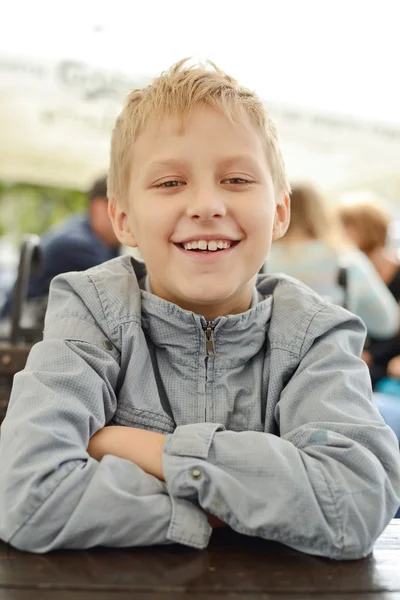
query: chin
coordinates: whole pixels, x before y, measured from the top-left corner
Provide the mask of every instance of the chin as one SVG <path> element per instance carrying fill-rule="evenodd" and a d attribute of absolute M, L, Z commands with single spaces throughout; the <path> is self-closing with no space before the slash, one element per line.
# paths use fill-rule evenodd
<path fill-rule="evenodd" d="M 205 309 L 209 308 L 213 306 L 218 306 L 229 300 L 235 293 L 231 290 L 218 290 L 207 288 L 196 291 L 192 290 L 187 290 L 188 293 L 183 293 L 182 296 L 190 303 L 196 306 L 201 307 Z"/>

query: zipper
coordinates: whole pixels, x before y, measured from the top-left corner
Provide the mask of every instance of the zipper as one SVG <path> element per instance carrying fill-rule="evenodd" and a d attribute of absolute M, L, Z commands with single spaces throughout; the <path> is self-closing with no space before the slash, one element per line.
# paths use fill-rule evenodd
<path fill-rule="evenodd" d="M 215 324 L 212 322 L 207 322 L 203 325 L 203 329 L 205 336 L 205 354 L 207 358 L 215 356 L 214 338 L 214 334 Z"/>
<path fill-rule="evenodd" d="M 214 330 L 217 323 L 212 321 L 206 321 L 202 317 L 202 327 L 204 332 L 205 340 L 205 369 L 204 392 L 205 396 L 204 419 L 206 423 L 208 416 L 207 403 L 207 395 L 208 371 L 208 367 L 209 359 L 215 357 L 214 334 Z"/>

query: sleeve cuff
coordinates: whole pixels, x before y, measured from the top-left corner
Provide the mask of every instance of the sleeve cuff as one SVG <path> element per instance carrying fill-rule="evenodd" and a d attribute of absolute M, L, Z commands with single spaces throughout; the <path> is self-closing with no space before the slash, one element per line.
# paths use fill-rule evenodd
<path fill-rule="evenodd" d="M 203 549 L 207 547 L 212 531 L 212 529 L 208 522 L 207 515 L 202 509 L 192 502 L 184 498 L 178 498 L 170 495 L 172 506 L 172 511 L 170 523 L 167 534 L 167 539 L 172 542 L 181 544 L 198 549 Z"/>
<path fill-rule="evenodd" d="M 201 423 L 178 426 L 173 433 L 167 436 L 164 446 L 163 457 L 163 466 L 165 479 L 172 503 L 172 513 L 167 538 L 172 541 L 200 549 L 207 547 L 212 531 L 206 514 L 199 506 L 197 500 L 197 489 L 201 483 L 201 476 L 198 481 L 195 473 L 201 474 L 197 468 L 199 461 L 206 460 L 215 432 L 224 429 L 223 425 L 208 423 Z"/>
<path fill-rule="evenodd" d="M 223 425 L 212 423 L 198 423 L 186 425 L 176 427 L 174 433 L 167 436 L 164 447 L 164 453 L 169 456 L 192 457 L 206 460 L 208 456 L 210 447 L 214 436 L 217 431 L 224 431 Z"/>

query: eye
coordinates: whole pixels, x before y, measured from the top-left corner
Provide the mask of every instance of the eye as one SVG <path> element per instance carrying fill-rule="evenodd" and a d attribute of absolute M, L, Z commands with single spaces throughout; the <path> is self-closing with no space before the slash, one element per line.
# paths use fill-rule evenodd
<path fill-rule="evenodd" d="M 247 180 L 242 178 L 237 177 L 233 177 L 225 180 L 222 182 L 225 183 L 239 185 L 248 184 L 251 182 Z"/>
<path fill-rule="evenodd" d="M 184 182 L 176 180 L 169 180 L 171 181 L 166 181 L 156 185 L 156 188 L 167 188 L 178 187 L 184 185 Z"/>

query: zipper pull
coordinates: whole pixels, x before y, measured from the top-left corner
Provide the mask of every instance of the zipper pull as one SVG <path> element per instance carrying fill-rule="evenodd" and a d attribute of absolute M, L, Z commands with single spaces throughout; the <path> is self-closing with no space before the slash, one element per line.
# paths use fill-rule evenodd
<path fill-rule="evenodd" d="M 208 323 L 205 327 L 204 325 L 203 328 L 205 335 L 205 353 L 207 357 L 210 357 L 215 355 L 214 343 L 214 327 L 212 324 Z"/>

